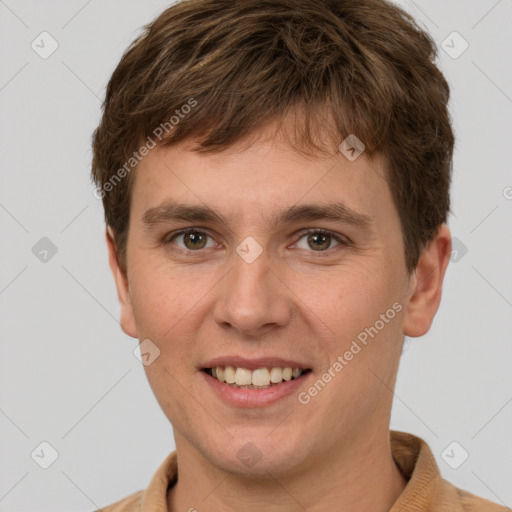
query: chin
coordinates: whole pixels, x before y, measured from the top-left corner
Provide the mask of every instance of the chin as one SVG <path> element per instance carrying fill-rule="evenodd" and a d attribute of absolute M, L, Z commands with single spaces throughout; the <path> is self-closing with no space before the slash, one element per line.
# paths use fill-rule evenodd
<path fill-rule="evenodd" d="M 296 471 L 304 463 L 305 455 L 303 451 L 305 443 L 295 440 L 295 436 L 283 432 L 278 436 L 269 433 L 270 429 L 266 429 L 255 432 L 253 436 L 249 433 L 240 433 L 232 438 L 226 446 L 219 443 L 213 452 L 211 444 L 206 455 L 214 465 L 224 471 L 233 473 L 242 476 L 259 477 L 269 479 L 269 473 L 274 477 Z M 298 447 L 303 447 L 299 452 Z"/>

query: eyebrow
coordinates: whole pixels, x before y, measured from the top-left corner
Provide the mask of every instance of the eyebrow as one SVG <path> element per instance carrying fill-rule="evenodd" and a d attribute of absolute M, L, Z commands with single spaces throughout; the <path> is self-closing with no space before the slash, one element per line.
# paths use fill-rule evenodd
<path fill-rule="evenodd" d="M 363 231 L 370 231 L 374 224 L 370 217 L 354 210 L 342 203 L 334 202 L 333 203 L 296 205 L 286 209 L 279 210 L 268 218 L 267 222 L 271 230 L 282 224 L 289 224 L 304 221 L 327 220 L 345 223 L 353 226 Z M 147 229 L 159 224 L 175 221 L 182 221 L 216 223 L 225 225 L 229 224 L 226 218 L 216 209 L 206 206 L 181 204 L 170 199 L 158 206 L 150 208 L 142 215 L 142 221 Z"/>

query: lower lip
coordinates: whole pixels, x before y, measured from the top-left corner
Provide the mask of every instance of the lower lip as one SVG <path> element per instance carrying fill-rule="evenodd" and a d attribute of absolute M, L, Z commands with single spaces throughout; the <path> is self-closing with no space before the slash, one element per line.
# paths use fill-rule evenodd
<path fill-rule="evenodd" d="M 221 382 L 204 371 L 200 371 L 207 383 L 219 397 L 228 403 L 236 407 L 251 408 L 263 407 L 274 403 L 284 398 L 297 392 L 312 372 L 310 371 L 293 380 L 283 382 L 277 385 L 268 388 L 260 389 L 255 389 L 237 388 Z"/>

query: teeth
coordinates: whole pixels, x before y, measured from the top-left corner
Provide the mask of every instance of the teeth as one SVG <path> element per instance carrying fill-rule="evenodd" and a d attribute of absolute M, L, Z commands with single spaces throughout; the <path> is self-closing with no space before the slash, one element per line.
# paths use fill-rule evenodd
<path fill-rule="evenodd" d="M 251 371 L 245 368 L 241 368 L 239 366 L 236 370 L 235 377 L 235 382 L 238 386 L 245 385 L 250 385 L 251 383 Z"/>
<path fill-rule="evenodd" d="M 283 368 L 279 367 L 265 368 L 259 368 L 252 371 L 243 367 L 226 366 L 226 367 L 217 366 L 211 369 L 211 375 L 221 382 L 225 382 L 236 387 L 269 387 L 280 383 L 284 381 L 289 381 L 298 378 L 304 371 L 304 369 L 287 367 Z"/>
<path fill-rule="evenodd" d="M 231 366 L 226 366 L 224 372 L 224 376 L 225 382 L 231 384 L 235 383 L 235 369 Z"/>
<path fill-rule="evenodd" d="M 279 383 L 282 381 L 283 377 L 283 371 L 280 367 L 275 367 L 271 369 L 270 374 L 270 381 L 273 383 Z"/>
<path fill-rule="evenodd" d="M 283 369 L 283 379 L 287 381 L 292 379 L 292 369 L 288 367 L 287 367 Z"/>
<path fill-rule="evenodd" d="M 259 368 L 261 369 L 257 369 L 252 372 L 252 384 L 258 386 L 266 386 L 270 385 L 270 374 L 268 369 L 266 368 Z"/>

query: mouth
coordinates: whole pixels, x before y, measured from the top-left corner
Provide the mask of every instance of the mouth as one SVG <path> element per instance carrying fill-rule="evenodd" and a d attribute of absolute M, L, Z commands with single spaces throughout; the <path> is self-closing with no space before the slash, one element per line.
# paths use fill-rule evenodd
<path fill-rule="evenodd" d="M 274 366 L 251 369 L 244 367 L 239 367 L 227 365 L 223 366 L 215 366 L 202 368 L 202 371 L 219 382 L 234 388 L 261 390 L 278 387 L 288 382 L 300 379 L 312 371 L 310 368 L 304 368 L 285 366 Z"/>

